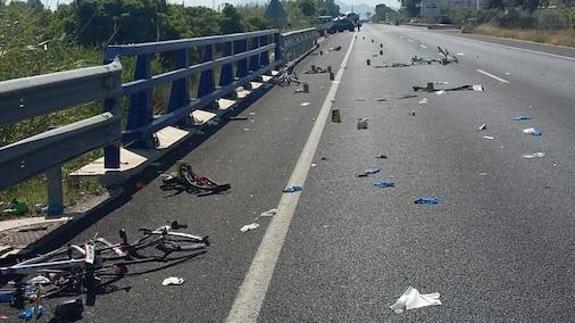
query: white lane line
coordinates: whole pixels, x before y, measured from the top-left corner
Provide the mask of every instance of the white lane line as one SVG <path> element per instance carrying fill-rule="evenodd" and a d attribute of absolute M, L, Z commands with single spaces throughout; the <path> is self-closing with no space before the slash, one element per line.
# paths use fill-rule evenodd
<path fill-rule="evenodd" d="M 297 205 L 301 192 L 294 193 L 283 193 L 278 205 L 278 212 L 272 219 L 253 259 L 248 272 L 240 288 L 226 320 L 227 323 L 243 323 L 256 322 L 259 314 L 281 250 Z M 303 186 L 318 146 L 336 94 L 355 41 L 355 32 L 341 66 L 327 95 L 289 180 L 288 184 L 292 185 Z"/>
<path fill-rule="evenodd" d="M 427 49 L 427 46 L 423 45 L 424 44 L 419 44 L 420 47 L 424 49 Z"/>
<path fill-rule="evenodd" d="M 508 83 L 510 82 L 506 80 L 497 76 L 480 69 L 476 69 L 476 71 L 487 76 L 499 81 L 503 83 Z"/>
<path fill-rule="evenodd" d="M 459 37 L 462 39 L 466 41 L 473 42 L 480 44 L 486 44 L 491 45 L 494 47 L 500 47 L 520 51 L 538 54 L 551 57 L 575 61 L 575 57 L 572 57 L 554 54 L 546 52 L 528 49 L 517 47 L 510 46 L 492 42 L 477 40 L 467 38 L 463 37 Z"/>

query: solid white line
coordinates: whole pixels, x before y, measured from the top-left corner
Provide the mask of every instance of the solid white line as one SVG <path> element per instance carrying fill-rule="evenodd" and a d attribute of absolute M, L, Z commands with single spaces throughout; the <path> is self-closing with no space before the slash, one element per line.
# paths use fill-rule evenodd
<path fill-rule="evenodd" d="M 428 47 L 422 44 L 419 45 L 419 46 L 424 49 L 428 49 L 426 48 Z"/>
<path fill-rule="evenodd" d="M 278 205 L 278 212 L 272 219 L 253 259 L 248 272 L 240 288 L 226 320 L 227 323 L 243 323 L 256 322 L 270 282 L 272 278 L 277 261 L 297 205 L 301 192 L 283 193 Z M 303 186 L 318 146 L 336 94 L 355 41 L 355 32 L 341 66 L 327 95 L 289 180 L 288 184 L 292 185 Z"/>
<path fill-rule="evenodd" d="M 487 76 L 499 81 L 503 83 L 508 83 L 510 82 L 506 80 L 497 76 L 487 72 L 480 69 L 476 69 L 476 71 Z"/>

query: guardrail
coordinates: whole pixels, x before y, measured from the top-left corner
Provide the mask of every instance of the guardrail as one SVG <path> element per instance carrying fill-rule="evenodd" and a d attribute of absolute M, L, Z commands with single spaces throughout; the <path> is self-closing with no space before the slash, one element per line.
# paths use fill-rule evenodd
<path fill-rule="evenodd" d="M 61 164 L 88 151 L 103 147 L 108 154 L 113 154 L 119 150 L 120 136 L 120 114 L 113 100 L 110 100 L 108 111 L 98 115 L 35 135 L 0 148 L 0 191 L 40 173 L 46 173 L 49 194 L 48 209 L 49 214 L 60 214 L 63 208 L 62 175 Z M 113 62 L 107 65 L 5 81 L 0 83 L 0 127 L 30 118 L 61 110 L 68 107 L 100 99 L 113 98 L 120 94 L 122 65 L 118 62 Z M 119 165 L 108 162 L 109 167 L 119 167 Z"/>
<path fill-rule="evenodd" d="M 48 177 L 49 195 L 49 214 L 59 214 L 62 210 L 62 163 L 91 150 L 104 146 L 104 169 L 120 169 L 120 146 L 154 148 L 157 144 L 155 133 L 168 126 L 180 125 L 193 128 L 191 113 L 200 108 L 220 113 L 213 103 L 220 99 L 232 95 L 238 87 L 251 87 L 251 81 L 270 71 L 277 66 L 301 57 L 315 45 L 318 33 L 314 27 L 302 30 L 281 34 L 276 30 L 271 30 L 168 41 L 109 46 L 105 51 L 103 66 L 0 82 L 0 126 L 59 110 L 66 107 L 104 98 L 104 113 L 88 119 L 45 132 L 0 148 L 0 191 L 45 171 Z M 171 85 L 167 112 L 154 115 L 152 97 L 154 88 L 162 85 Z M 119 61 L 127 57 L 135 58 L 135 70 L 132 79 L 122 84 L 122 67 Z M 168 70 L 152 76 L 151 61 L 160 54 L 170 65 Z M 120 129 L 121 116 L 120 99 L 128 98 L 126 129 Z M 196 93 L 195 98 L 190 98 L 190 92 Z M 198 82 L 192 83 L 193 78 Z"/>

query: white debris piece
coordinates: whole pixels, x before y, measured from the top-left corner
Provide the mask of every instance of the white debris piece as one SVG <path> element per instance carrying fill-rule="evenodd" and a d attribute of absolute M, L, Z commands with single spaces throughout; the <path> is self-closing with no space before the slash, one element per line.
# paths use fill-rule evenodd
<path fill-rule="evenodd" d="M 481 125 L 478 129 L 479 131 L 483 131 L 487 129 L 487 125 L 485 123 Z"/>
<path fill-rule="evenodd" d="M 278 210 L 274 208 L 272 209 L 271 209 L 260 214 L 260 216 L 265 217 L 271 217 L 277 214 Z"/>
<path fill-rule="evenodd" d="M 483 93 L 484 89 L 482 85 L 473 85 L 473 90 L 476 91 L 482 91 Z"/>
<path fill-rule="evenodd" d="M 244 225 L 240 230 L 245 233 L 246 232 L 255 230 L 259 228 L 261 226 L 257 223 L 250 223 L 252 224 Z"/>
<path fill-rule="evenodd" d="M 455 54 L 458 56 L 464 56 L 464 53 L 463 52 L 459 52 Z"/>
<path fill-rule="evenodd" d="M 303 107 L 309 106 L 311 104 L 308 102 L 304 102 L 300 105 Z"/>
<path fill-rule="evenodd" d="M 419 99 L 418 104 L 426 104 L 428 103 L 428 99 L 426 98 L 424 98 L 420 100 Z"/>
<path fill-rule="evenodd" d="M 495 140 L 495 137 L 491 136 L 483 136 L 482 138 L 489 140 Z"/>
<path fill-rule="evenodd" d="M 33 284 L 47 284 L 51 283 L 51 280 L 48 278 L 42 275 L 38 275 L 28 280 L 28 283 Z"/>
<path fill-rule="evenodd" d="M 162 283 L 163 286 L 174 285 L 179 285 L 183 284 L 185 280 L 183 278 L 175 277 L 169 277 L 165 279 L 164 279 Z"/>
<path fill-rule="evenodd" d="M 407 310 L 409 310 L 428 306 L 437 305 L 441 305 L 440 297 L 440 293 L 420 294 L 418 290 L 410 286 L 406 290 L 396 302 L 392 305 L 390 307 L 396 314 L 400 314 Z"/>
<path fill-rule="evenodd" d="M 445 93 L 445 90 L 441 90 L 434 92 L 438 95 L 441 95 Z"/>
<path fill-rule="evenodd" d="M 525 158 L 541 158 L 545 157 L 545 153 L 543 152 L 535 152 L 537 153 L 530 154 L 526 154 L 521 157 Z"/>

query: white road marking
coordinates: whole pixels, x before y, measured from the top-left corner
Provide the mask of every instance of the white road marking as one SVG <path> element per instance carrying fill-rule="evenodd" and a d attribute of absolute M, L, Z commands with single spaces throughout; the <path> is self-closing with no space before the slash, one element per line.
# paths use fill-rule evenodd
<path fill-rule="evenodd" d="M 426 48 L 428 47 L 422 44 L 419 45 L 419 46 L 424 49 L 428 49 Z"/>
<path fill-rule="evenodd" d="M 406 40 L 413 43 L 414 41 L 415 40 L 409 38 Z"/>
<path fill-rule="evenodd" d="M 546 52 L 528 49 L 516 47 L 485 41 L 469 39 L 468 38 L 460 37 L 462 38 L 466 41 L 473 42 L 481 44 L 486 44 L 491 45 L 495 47 L 499 47 L 521 51 L 538 54 L 556 58 L 559 58 L 568 60 L 575 61 L 575 57 L 572 57 L 554 54 Z"/>
<path fill-rule="evenodd" d="M 301 192 L 294 193 L 284 193 L 281 198 L 277 207 L 278 212 L 271 221 L 253 259 L 248 272 L 240 288 L 226 320 L 227 323 L 243 323 L 256 322 L 258 317 L 281 250 L 297 205 Z M 327 95 L 289 180 L 287 184 L 301 186 L 305 189 L 304 184 L 319 143 L 341 80 L 355 41 L 355 33 L 336 76 Z"/>
<path fill-rule="evenodd" d="M 476 71 L 487 76 L 499 81 L 503 83 L 508 83 L 510 82 L 506 80 L 497 76 L 487 72 L 480 69 L 476 69 Z"/>

